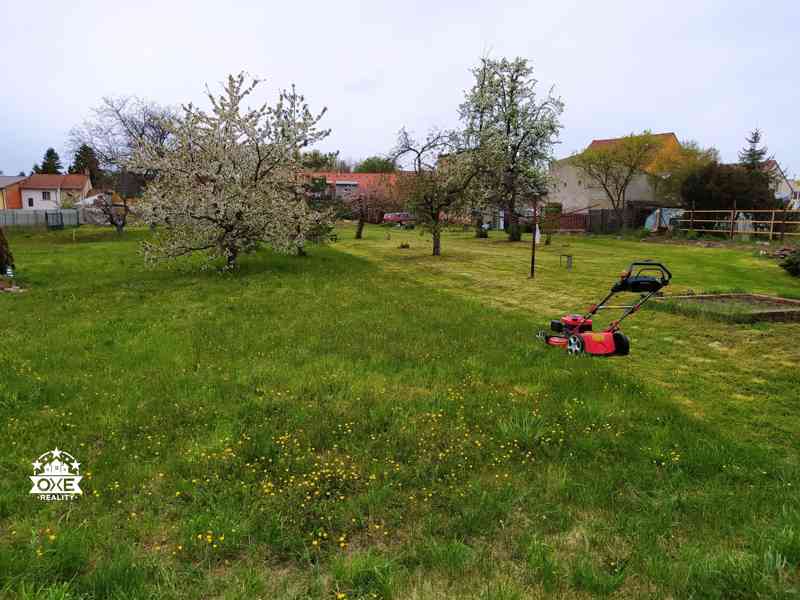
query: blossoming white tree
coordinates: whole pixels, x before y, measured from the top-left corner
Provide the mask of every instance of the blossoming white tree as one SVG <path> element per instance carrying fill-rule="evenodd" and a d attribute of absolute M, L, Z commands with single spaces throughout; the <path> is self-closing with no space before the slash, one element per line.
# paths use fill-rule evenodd
<path fill-rule="evenodd" d="M 526 59 L 518 58 L 512 60 L 483 58 L 479 67 L 473 70 L 475 81 L 460 109 L 466 144 L 477 149 L 481 158 L 481 183 L 489 193 L 487 198 L 506 214 L 509 221 L 509 241 L 521 240 L 520 216 L 525 205 L 536 204 L 547 189 L 547 168 L 561 127 L 559 119 L 564 107 L 563 102 L 549 92 L 545 97 L 538 97 L 536 90 L 537 81 L 533 76 L 533 70 Z"/>
<path fill-rule="evenodd" d="M 170 143 L 166 146 L 155 145 L 145 138 L 139 138 L 130 163 L 132 169 L 157 173 L 144 194 L 141 213 L 143 220 L 156 227 L 153 240 L 144 243 L 145 258 L 151 261 L 202 252 L 212 259 L 224 258 L 227 269 L 234 268 L 240 254 L 254 250 L 262 242 L 281 252 L 303 254 L 305 243 L 322 239 L 331 226 L 332 214 L 310 207 L 301 172 L 300 150 L 327 136 L 330 132 L 316 127 L 326 110 L 314 115 L 303 98 L 295 89 L 281 91 L 275 105 L 264 104 L 255 109 L 242 106 L 261 81 L 240 74 L 229 76 L 221 95 L 208 94 L 212 110 L 207 112 L 191 104 L 184 106 L 176 117 L 164 125 L 170 132 Z"/>

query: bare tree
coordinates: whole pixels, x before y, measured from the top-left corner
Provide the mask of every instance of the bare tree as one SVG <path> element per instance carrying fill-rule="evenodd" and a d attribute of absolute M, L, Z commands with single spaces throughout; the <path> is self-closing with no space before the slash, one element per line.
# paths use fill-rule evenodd
<path fill-rule="evenodd" d="M 125 165 L 131 158 L 138 142 L 144 141 L 151 147 L 165 153 L 171 142 L 170 125 L 179 114 L 176 108 L 146 101 L 134 96 L 119 97 L 104 97 L 100 105 L 92 110 L 92 116 L 70 131 L 70 147 L 76 155 L 82 146 L 87 146 L 93 150 L 103 174 L 102 180 L 94 182 L 110 185 L 123 197 L 138 196 L 146 184 L 154 179 L 156 174 L 152 169 L 132 174 Z"/>
<path fill-rule="evenodd" d="M 356 189 L 347 193 L 344 198 L 344 203 L 357 220 L 355 239 L 362 239 L 364 227 L 369 220 L 372 212 L 384 212 L 393 208 L 399 208 L 399 200 L 397 192 L 397 175 L 393 173 L 383 173 L 374 176 L 370 179 L 359 184 Z"/>
<path fill-rule="evenodd" d="M 117 234 L 121 235 L 127 223 L 127 219 L 132 212 L 130 201 L 127 197 L 123 197 L 116 193 L 102 193 L 97 196 L 93 206 L 102 216 L 104 221 L 116 229 Z"/>
<path fill-rule="evenodd" d="M 171 135 L 170 124 L 178 114 L 175 108 L 147 101 L 134 96 L 123 96 L 119 97 L 104 97 L 101 104 L 92 110 L 92 116 L 70 132 L 70 148 L 76 153 L 83 143 L 93 149 L 102 167 L 111 170 L 120 170 L 131 157 L 138 142 L 145 141 L 150 147 L 163 148 L 168 144 Z"/>
<path fill-rule="evenodd" d="M 431 233 L 433 241 L 432 256 L 441 255 L 441 233 L 449 211 L 458 211 L 465 200 L 465 191 L 477 174 L 473 161 L 473 154 L 462 150 L 457 135 L 451 132 L 431 131 L 422 142 L 416 140 L 403 128 L 398 135 L 398 141 L 393 154 L 393 160 L 409 159 L 411 163 L 411 172 L 398 178 L 398 190 L 416 216 L 417 222 Z"/>

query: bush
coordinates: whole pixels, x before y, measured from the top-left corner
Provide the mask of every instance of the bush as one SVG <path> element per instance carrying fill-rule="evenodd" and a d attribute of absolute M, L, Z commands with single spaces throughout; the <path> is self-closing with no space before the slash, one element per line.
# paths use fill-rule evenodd
<path fill-rule="evenodd" d="M 788 255 L 779 265 L 792 275 L 800 278 L 800 250 L 796 250 Z"/>

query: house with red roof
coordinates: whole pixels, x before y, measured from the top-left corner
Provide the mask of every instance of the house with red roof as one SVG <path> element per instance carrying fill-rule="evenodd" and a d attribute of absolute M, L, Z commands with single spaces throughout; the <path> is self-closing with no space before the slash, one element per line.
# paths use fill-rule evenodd
<path fill-rule="evenodd" d="M 591 180 L 571 162 L 572 156 L 564 159 L 553 162 L 550 168 L 550 174 L 552 181 L 551 190 L 548 195 L 548 202 L 560 203 L 564 212 L 575 211 L 589 207 L 596 208 L 611 208 L 610 201 L 601 186 Z M 657 206 L 662 204 L 645 172 L 635 175 L 626 191 L 626 204 L 637 204 L 643 206 Z M 676 135 L 671 132 L 654 134 L 652 135 L 661 142 L 661 153 L 673 152 L 681 148 Z M 595 139 L 588 145 L 587 151 L 610 146 L 618 142 L 623 138 L 611 138 L 607 139 Z"/>
<path fill-rule="evenodd" d="M 355 194 L 378 195 L 388 195 L 392 190 L 397 180 L 398 173 L 354 173 L 332 172 L 311 172 L 306 175 L 312 180 L 324 181 L 328 193 L 331 197 L 340 198 L 345 198 Z"/>
<path fill-rule="evenodd" d="M 26 178 L 25 176 L 6 176 L 0 175 L 0 210 L 21 206 L 20 185 Z"/>
<path fill-rule="evenodd" d="M 396 186 L 398 177 L 402 176 L 402 172 L 383 173 L 309 172 L 304 174 L 311 183 L 312 192 L 316 197 L 330 200 L 332 199 L 355 202 L 366 212 L 365 218 L 367 222 L 377 223 L 381 222 L 386 211 L 401 208 L 402 204 L 396 192 Z"/>
<path fill-rule="evenodd" d="M 76 204 L 86 198 L 91 187 L 90 178 L 84 174 L 33 174 L 19 183 L 19 196 L 13 204 L 9 203 L 7 208 L 12 209 L 37 210 L 58 209 L 70 204 Z"/>

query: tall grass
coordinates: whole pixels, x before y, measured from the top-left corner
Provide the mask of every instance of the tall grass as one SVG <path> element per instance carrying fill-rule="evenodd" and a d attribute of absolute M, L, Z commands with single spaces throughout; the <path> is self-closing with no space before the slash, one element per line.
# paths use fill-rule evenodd
<path fill-rule="evenodd" d="M 576 360 L 534 341 L 533 333 L 572 283 L 556 270 L 557 252 L 543 251 L 540 285 L 548 293 L 522 311 L 496 274 L 509 278 L 517 246 L 449 234 L 441 261 L 426 260 L 415 232 L 401 232 L 412 252 L 392 254 L 396 242 L 370 232 L 360 247 L 348 240 L 300 259 L 261 252 L 245 259 L 240 274 L 199 273 L 188 265 L 146 271 L 136 253 L 136 240 L 148 234 L 132 231 L 119 241 L 107 233 L 81 229 L 74 243 L 66 234 L 13 235 L 12 243 L 28 293 L 0 298 L 7 319 L 0 356 L 0 416 L 5 427 L 0 460 L 0 591 L 9 598 L 195 597 L 370 598 L 439 597 L 525 598 L 543 595 L 770 596 L 796 591 L 800 557 L 797 448 L 789 439 L 762 445 L 765 416 L 788 411 L 791 369 L 777 366 L 759 417 L 689 371 L 667 388 L 652 379 L 666 364 L 709 353 L 676 344 L 657 344 L 635 329 L 632 360 Z M 28 495 L 31 461 L 56 445 L 74 454 L 82 463 L 84 497 L 70 503 L 43 503 Z M 633 242 L 586 241 L 568 241 L 577 250 L 610 269 Z M 688 322 L 684 317 L 651 313 L 652 336 L 673 335 Z M 699 406 L 724 405 L 728 419 L 707 419 L 676 396 L 694 388 Z M 581 272 L 587 287 L 600 287 L 604 275 Z M 778 426 L 792 429 L 798 422 L 788 415 Z M 476 293 L 480 271 L 487 286 Z"/>

